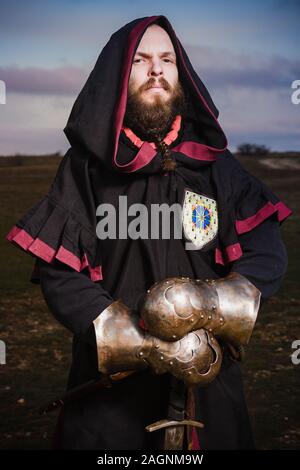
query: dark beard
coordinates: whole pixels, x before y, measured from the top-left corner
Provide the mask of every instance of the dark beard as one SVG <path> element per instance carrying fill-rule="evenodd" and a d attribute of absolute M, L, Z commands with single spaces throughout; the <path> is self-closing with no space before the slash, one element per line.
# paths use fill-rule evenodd
<path fill-rule="evenodd" d="M 184 91 L 179 81 L 168 100 L 161 100 L 161 96 L 155 96 L 153 103 L 148 103 L 143 100 L 140 95 L 144 90 L 149 88 L 155 83 L 155 79 L 151 78 L 147 83 L 134 93 L 131 92 L 129 86 L 127 105 L 124 120 L 124 125 L 129 128 L 134 132 L 143 140 L 154 142 L 161 141 L 169 131 L 177 114 L 183 115 L 186 107 Z M 166 80 L 162 78 L 159 82 L 166 90 L 171 90 L 170 86 Z"/>

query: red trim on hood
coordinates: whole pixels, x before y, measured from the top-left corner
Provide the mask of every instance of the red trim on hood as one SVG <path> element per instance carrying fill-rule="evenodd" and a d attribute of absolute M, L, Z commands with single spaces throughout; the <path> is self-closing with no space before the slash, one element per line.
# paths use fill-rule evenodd
<path fill-rule="evenodd" d="M 186 141 L 181 143 L 177 146 L 171 149 L 173 151 L 182 153 L 191 158 L 198 160 L 215 161 L 217 157 L 216 154 L 216 150 L 208 146 L 192 141 Z"/>
<path fill-rule="evenodd" d="M 121 87 L 120 96 L 115 109 L 115 119 L 116 125 L 115 140 L 113 158 L 113 165 L 119 170 L 123 172 L 133 172 L 147 165 L 153 159 L 156 154 L 148 150 L 146 155 L 143 151 L 138 153 L 132 161 L 121 165 L 116 161 L 119 139 L 126 108 L 127 101 L 128 85 L 134 51 L 137 42 L 147 27 L 163 16 L 155 16 L 149 17 L 137 24 L 132 30 L 129 35 L 127 49 L 124 55 L 124 66 L 121 78 Z M 186 155 L 190 157 L 190 152 L 198 147 L 197 153 L 198 157 L 193 157 L 199 159 L 200 151 L 205 155 L 204 159 L 212 160 L 213 153 L 219 153 L 224 151 L 227 147 L 227 139 L 218 121 L 200 92 L 189 71 L 184 60 L 182 50 L 180 44 L 172 27 L 167 18 L 163 17 L 173 35 L 177 42 L 177 47 L 186 72 L 197 93 L 205 107 L 213 118 L 222 132 L 226 144 L 224 148 L 218 149 L 194 142 L 192 147 L 189 142 L 186 147 L 187 151 Z"/>
<path fill-rule="evenodd" d="M 125 66 L 124 66 L 121 78 L 121 91 L 119 100 L 117 104 L 115 117 L 116 121 L 115 130 L 116 128 L 115 139 L 115 145 L 113 159 L 113 165 L 118 169 L 124 172 L 133 172 L 146 165 L 153 159 L 156 153 L 152 148 L 152 155 L 149 151 L 140 162 L 138 161 L 137 156 L 130 162 L 126 164 L 120 165 L 116 160 L 120 133 L 126 108 L 127 100 L 128 85 L 132 61 L 136 43 L 139 37 L 148 26 L 159 18 L 159 16 L 152 16 L 137 24 L 132 30 L 129 35 L 127 49 L 125 53 L 124 62 Z"/>
<path fill-rule="evenodd" d="M 56 259 L 71 267 L 78 272 L 82 271 L 86 267 L 88 267 L 91 279 L 91 280 L 95 282 L 103 279 L 101 270 L 101 266 L 99 266 L 92 268 L 89 264 L 86 254 L 84 254 L 82 260 L 73 253 L 68 250 L 61 245 L 57 251 L 46 243 L 38 238 L 34 238 L 23 229 L 16 226 L 14 226 L 6 236 L 7 240 L 20 246 L 24 250 L 40 258 L 49 263 Z"/>
<path fill-rule="evenodd" d="M 239 235 L 250 231 L 261 223 L 269 217 L 275 213 L 277 213 L 277 217 L 279 222 L 281 222 L 285 219 L 292 214 L 292 211 L 281 201 L 274 205 L 269 200 L 259 211 L 252 216 L 242 220 L 236 220 L 235 224 L 236 230 Z"/>
<path fill-rule="evenodd" d="M 130 172 L 134 172 L 140 168 L 145 166 L 156 156 L 157 152 L 155 149 L 153 149 L 149 142 L 145 141 L 132 161 L 130 162 L 131 168 Z"/>
<path fill-rule="evenodd" d="M 219 149 L 212 147 L 207 147 L 211 149 L 212 149 L 216 152 L 224 152 L 226 149 L 228 145 L 227 139 L 219 123 L 218 119 L 217 119 L 205 100 L 200 92 L 189 71 L 184 60 L 183 55 L 182 49 L 178 39 L 175 35 L 179 52 L 181 57 L 182 62 L 184 66 L 186 72 L 190 80 L 193 85 L 196 92 L 204 105 L 213 118 L 224 136 L 225 140 L 225 147 L 221 149 Z"/>
<path fill-rule="evenodd" d="M 214 148 L 192 141 L 186 141 L 181 143 L 175 147 L 170 150 L 182 153 L 191 158 L 198 160 L 215 161 L 217 157 L 216 156 L 216 152 Z M 122 127 L 122 129 L 126 135 L 131 141 L 135 146 L 141 149 L 137 157 L 135 157 L 136 161 L 141 158 L 143 162 L 149 162 L 149 158 L 152 159 L 153 152 L 150 152 L 149 146 L 143 146 L 146 143 L 140 139 L 130 128 L 126 127 Z M 167 135 L 163 140 L 168 146 L 177 139 L 179 130 L 181 125 L 181 117 L 179 114 L 175 119 L 173 123 L 171 131 Z M 152 148 L 156 150 L 156 144 L 152 142 L 147 142 Z"/>

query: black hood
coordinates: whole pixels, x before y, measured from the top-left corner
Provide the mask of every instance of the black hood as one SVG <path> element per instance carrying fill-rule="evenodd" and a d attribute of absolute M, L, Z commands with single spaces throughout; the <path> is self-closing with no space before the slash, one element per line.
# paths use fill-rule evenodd
<path fill-rule="evenodd" d="M 150 16 L 132 21 L 113 34 L 101 53 L 82 90 L 76 99 L 64 131 L 71 145 L 75 147 L 83 148 L 103 163 L 107 169 L 116 169 L 123 172 L 129 172 L 136 171 L 137 166 L 119 164 L 117 157 L 119 140 L 126 108 L 128 84 L 133 57 L 141 39 L 147 28 L 154 23 L 165 29 L 171 39 L 176 53 L 179 78 L 185 92 L 187 103 L 186 119 L 192 123 L 200 145 L 200 151 L 211 157 L 225 150 L 227 146 L 226 138 L 217 120 L 218 111 L 211 98 L 209 93 L 193 68 L 186 53 L 167 18 L 163 16 Z M 147 161 L 139 164 L 139 167 L 147 165 Z M 137 159 L 135 155 L 135 164 Z"/>
<path fill-rule="evenodd" d="M 193 69 L 168 20 L 161 15 L 132 21 L 114 34 L 103 50 L 92 72 L 74 105 L 65 132 L 71 143 L 48 193 L 18 221 L 7 236 L 8 240 L 16 244 L 29 253 L 49 263 L 58 260 L 76 271 L 87 270 L 92 280 L 102 282 L 107 291 L 115 298 L 123 298 L 132 308 L 141 294 L 154 282 L 171 276 L 186 276 L 194 278 L 213 278 L 226 275 L 231 263 L 243 255 L 238 235 L 250 231 L 267 218 L 276 215 L 280 222 L 290 214 L 290 210 L 267 188 L 244 170 L 226 148 L 226 138 L 217 121 L 218 112 L 207 90 Z M 139 147 L 126 141 L 126 133 L 122 128 L 127 99 L 127 89 L 133 55 L 146 28 L 155 22 L 166 30 L 173 42 L 177 57 L 180 80 L 188 99 L 188 105 L 178 136 L 168 148 L 176 162 L 176 168 L 165 174 L 161 172 L 162 155 L 147 141 Z M 201 249 L 185 250 L 184 238 L 150 237 L 134 239 L 118 236 L 103 240 L 98 239 L 96 229 L 99 215 L 96 210 L 103 203 L 114 207 L 118 215 L 128 213 L 119 204 L 119 195 L 127 197 L 129 208 L 142 203 L 151 213 L 151 208 L 166 204 L 170 207 L 177 202 L 183 207 L 192 202 L 191 193 L 199 205 L 211 210 L 210 228 L 214 236 L 206 242 L 207 232 L 200 231 L 204 244 Z M 186 218 L 182 225 L 190 227 L 193 221 Z"/>

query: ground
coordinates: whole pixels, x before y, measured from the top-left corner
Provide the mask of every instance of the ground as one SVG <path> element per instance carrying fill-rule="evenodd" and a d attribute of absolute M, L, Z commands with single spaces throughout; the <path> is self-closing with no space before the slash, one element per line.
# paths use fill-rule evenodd
<path fill-rule="evenodd" d="M 0 234 L 1 290 L 0 340 L 5 341 L 7 349 L 6 364 L 0 366 L 0 449 L 51 449 L 51 439 L 56 419 L 56 412 L 45 416 L 38 415 L 38 408 L 64 391 L 70 360 L 71 334 L 57 323 L 49 312 L 41 294 L 39 286 L 30 284 L 29 280 L 33 264 L 33 258 L 16 249 L 4 239 L 7 232 L 23 213 L 47 192 L 60 160 L 59 156 L 25 157 L 0 157 L 1 230 Z M 299 216 L 296 211 L 299 207 L 300 195 L 299 175 L 300 155 L 269 155 L 268 157 L 240 156 L 240 161 L 254 174 L 271 187 L 295 213 L 282 225 L 282 231 L 289 255 L 289 267 L 281 290 L 260 311 L 257 324 L 242 366 L 245 380 L 245 391 L 255 435 L 257 447 L 261 449 L 300 449 L 300 413 L 297 401 L 300 383 L 300 365 L 293 365 L 291 358 L 293 341 L 300 338 L 299 308 L 300 300 L 297 275 L 300 255 L 299 250 Z"/>

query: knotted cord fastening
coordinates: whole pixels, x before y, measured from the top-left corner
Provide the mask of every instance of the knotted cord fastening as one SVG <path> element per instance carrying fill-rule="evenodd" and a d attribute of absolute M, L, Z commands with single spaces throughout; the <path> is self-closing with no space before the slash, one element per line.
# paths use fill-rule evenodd
<path fill-rule="evenodd" d="M 163 159 L 162 162 L 162 170 L 163 172 L 168 171 L 173 171 L 176 167 L 176 162 L 169 147 L 164 141 L 159 139 L 157 143 L 156 144 L 158 150 L 161 154 Z"/>

